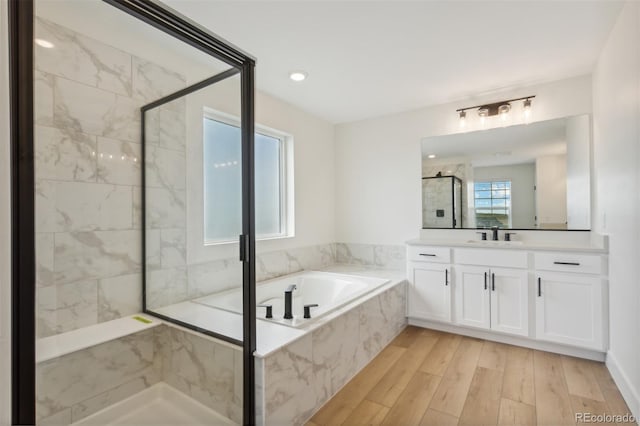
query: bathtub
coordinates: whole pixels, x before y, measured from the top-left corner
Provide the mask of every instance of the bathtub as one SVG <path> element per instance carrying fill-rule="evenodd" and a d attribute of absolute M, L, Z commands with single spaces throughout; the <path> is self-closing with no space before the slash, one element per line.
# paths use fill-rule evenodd
<path fill-rule="evenodd" d="M 389 280 L 385 279 L 326 272 L 306 271 L 289 275 L 259 283 L 256 287 L 256 297 L 257 305 L 273 305 L 273 319 L 265 319 L 266 309 L 261 307 L 257 308 L 257 318 L 299 328 L 345 305 L 387 283 Z M 193 300 L 193 302 L 215 308 L 242 314 L 242 289 L 233 289 L 224 292 L 218 293 Z M 294 318 L 287 320 L 283 319 L 284 311 L 284 291 L 290 284 L 294 284 L 298 287 L 293 293 L 292 311 Z M 319 304 L 311 309 L 311 319 L 303 319 L 303 307 L 308 304 Z"/>

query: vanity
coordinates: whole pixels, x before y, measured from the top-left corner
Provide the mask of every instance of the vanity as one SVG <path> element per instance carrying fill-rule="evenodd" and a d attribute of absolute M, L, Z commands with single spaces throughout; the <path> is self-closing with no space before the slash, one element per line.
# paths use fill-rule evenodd
<path fill-rule="evenodd" d="M 591 234 L 591 184 L 590 173 L 591 119 L 588 114 L 526 124 L 500 125 L 493 128 L 425 138 L 421 141 L 422 159 L 422 238 L 407 242 L 407 274 L 408 278 L 407 313 L 410 324 L 603 361 L 608 346 L 608 255 L 606 237 Z"/>
<path fill-rule="evenodd" d="M 409 324 L 556 352 L 599 360 L 603 360 L 607 347 L 607 285 L 607 254 L 605 248 L 585 247 L 564 247 L 560 245 L 526 244 L 521 241 L 505 242 L 412 240 L 407 243 L 407 276 L 409 282 L 407 300 Z"/>

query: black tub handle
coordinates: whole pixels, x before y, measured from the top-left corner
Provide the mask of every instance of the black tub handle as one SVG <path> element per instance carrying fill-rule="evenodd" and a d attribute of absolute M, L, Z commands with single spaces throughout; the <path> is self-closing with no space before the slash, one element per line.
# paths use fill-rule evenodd
<path fill-rule="evenodd" d="M 318 307 L 318 304 L 307 304 L 309 305 L 304 305 L 304 318 L 311 318 L 310 312 L 310 308 L 313 307 Z"/>
<path fill-rule="evenodd" d="M 257 305 L 257 307 L 261 307 L 266 308 L 266 313 L 265 318 L 269 319 L 273 318 L 272 307 L 272 305 L 270 304 L 259 304 L 261 305 Z"/>

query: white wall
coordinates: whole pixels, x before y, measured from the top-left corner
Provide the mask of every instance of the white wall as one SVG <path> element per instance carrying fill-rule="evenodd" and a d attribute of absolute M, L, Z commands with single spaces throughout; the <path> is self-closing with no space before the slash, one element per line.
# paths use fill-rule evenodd
<path fill-rule="evenodd" d="M 568 118 L 566 127 L 567 161 L 566 168 L 567 220 L 569 229 L 590 229 L 591 223 L 590 163 L 590 144 L 584 143 L 590 139 L 591 122 L 587 115 Z"/>
<path fill-rule="evenodd" d="M 11 306 L 10 299 L 11 271 L 10 190 L 10 179 L 9 122 L 8 56 L 7 4 L 5 0 L 0 0 L 0 7 L 0 425 L 9 425 L 11 421 L 11 374 L 10 351 L 10 320 Z"/>
<path fill-rule="evenodd" d="M 640 291 L 638 254 L 640 250 L 640 175 L 640 133 L 639 129 L 640 105 L 640 3 L 630 1 L 624 7 L 599 58 L 593 77 L 594 118 L 595 214 L 595 230 L 609 235 L 610 243 L 609 267 L 610 347 L 606 362 L 626 400 L 636 417 L 640 416 Z"/>
<path fill-rule="evenodd" d="M 533 189 L 535 182 L 535 167 L 533 163 L 528 163 L 504 166 L 482 167 L 477 167 L 473 169 L 474 177 L 475 182 L 484 181 L 507 180 L 511 181 L 512 215 L 512 223 L 511 227 L 517 229 L 530 229 L 535 227 L 535 194 Z"/>
<path fill-rule="evenodd" d="M 338 125 L 336 129 L 336 236 L 338 241 L 352 243 L 400 244 L 407 240 L 418 236 L 421 222 L 421 150 L 420 141 L 423 137 L 454 133 L 459 131 L 455 109 L 480 103 L 535 94 L 532 121 L 539 121 L 574 115 L 591 113 L 591 76 L 583 76 L 551 83 L 507 90 L 490 95 L 383 117 Z M 473 122 L 467 129 L 472 130 Z M 522 121 L 514 120 L 514 125 Z"/>
<path fill-rule="evenodd" d="M 537 222 L 541 228 L 553 228 L 560 229 L 566 227 L 567 215 L 567 208 L 566 163 L 567 165 L 566 155 L 553 155 L 551 156 L 541 156 L 536 159 L 536 213 L 538 218 Z"/>

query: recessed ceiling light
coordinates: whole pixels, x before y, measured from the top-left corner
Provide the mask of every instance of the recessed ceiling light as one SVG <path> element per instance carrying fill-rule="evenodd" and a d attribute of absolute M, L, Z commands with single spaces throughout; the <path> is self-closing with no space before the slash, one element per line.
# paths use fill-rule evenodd
<path fill-rule="evenodd" d="M 36 38 L 34 41 L 36 44 L 42 47 L 50 49 L 51 48 L 55 47 L 55 45 L 51 42 L 47 40 Z"/>
<path fill-rule="evenodd" d="M 302 71 L 294 71 L 289 74 L 289 78 L 294 81 L 296 82 L 300 82 L 306 79 L 308 75 L 306 72 Z"/>
<path fill-rule="evenodd" d="M 436 155 L 434 154 L 429 154 L 427 157 L 430 159 L 436 158 Z"/>

